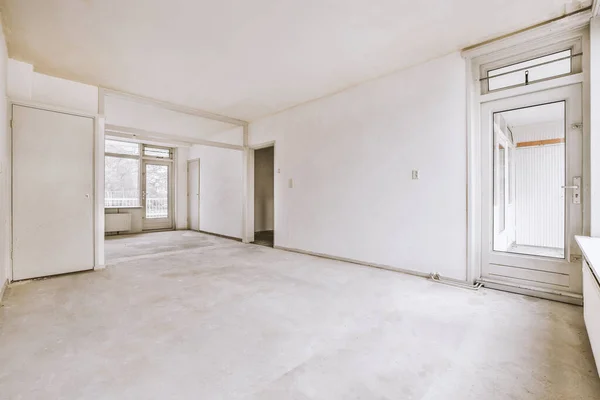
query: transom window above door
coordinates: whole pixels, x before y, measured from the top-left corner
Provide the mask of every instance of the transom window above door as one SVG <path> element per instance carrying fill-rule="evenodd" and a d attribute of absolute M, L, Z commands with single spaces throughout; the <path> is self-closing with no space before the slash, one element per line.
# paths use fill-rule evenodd
<path fill-rule="evenodd" d="M 583 72 L 582 71 L 582 59 L 583 53 L 580 39 L 557 43 L 534 51 L 527 51 L 521 54 L 499 59 L 480 66 L 480 81 L 482 94 L 524 86 Z"/>

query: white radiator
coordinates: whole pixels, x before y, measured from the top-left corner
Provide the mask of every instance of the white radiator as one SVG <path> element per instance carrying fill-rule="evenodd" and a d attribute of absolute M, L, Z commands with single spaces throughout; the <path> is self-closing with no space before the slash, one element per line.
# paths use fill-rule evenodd
<path fill-rule="evenodd" d="M 131 214 L 127 213 L 121 213 L 117 214 L 105 214 L 105 233 L 114 232 L 125 232 L 131 230 Z"/>

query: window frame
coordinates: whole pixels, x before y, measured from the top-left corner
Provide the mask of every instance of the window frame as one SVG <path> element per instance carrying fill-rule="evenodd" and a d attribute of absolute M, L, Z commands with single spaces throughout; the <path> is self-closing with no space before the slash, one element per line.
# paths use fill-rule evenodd
<path fill-rule="evenodd" d="M 119 153 L 107 152 L 105 151 L 104 155 L 104 159 L 105 167 L 106 169 L 106 157 L 111 157 L 129 159 L 138 160 L 138 188 L 141 188 L 142 180 L 142 173 L 141 169 L 142 165 L 142 160 L 141 156 L 142 154 L 143 148 L 141 143 L 134 143 L 138 145 L 138 154 L 136 155 Z M 138 198 L 139 206 L 106 206 L 106 200 L 104 203 L 104 209 L 142 209 L 142 201 L 141 190 L 138 190 Z M 115 141 L 127 143 L 133 143 L 125 140 L 121 140 L 110 137 L 106 137 L 104 141 Z M 106 181 L 106 175 L 105 177 L 105 183 Z"/>
<path fill-rule="evenodd" d="M 581 73 L 583 72 L 583 43 L 580 37 L 564 40 L 545 46 L 532 49 L 527 49 L 520 53 L 505 57 L 483 64 L 479 65 L 479 73 L 480 79 L 479 83 L 481 95 L 499 92 L 525 86 L 531 86 L 543 82 Z M 571 70 L 569 73 L 557 75 L 542 79 L 520 84 L 498 88 L 499 89 L 489 90 L 489 78 L 494 78 L 494 76 L 488 76 L 489 73 L 498 69 L 533 60 L 569 50 L 571 51 Z"/>
<path fill-rule="evenodd" d="M 106 201 L 104 204 L 104 209 L 140 209 L 144 208 L 143 201 L 142 188 L 144 176 L 143 165 L 143 160 L 173 162 L 174 158 L 174 148 L 170 147 L 123 140 L 122 138 L 117 138 L 109 136 L 105 136 L 105 141 L 113 141 L 137 144 L 139 150 L 137 155 L 118 153 L 104 151 L 105 166 L 106 164 L 106 157 L 112 157 L 138 160 L 138 185 L 139 191 L 138 196 L 139 206 L 106 206 Z M 148 156 L 144 155 L 146 148 L 169 150 L 169 158 Z"/>

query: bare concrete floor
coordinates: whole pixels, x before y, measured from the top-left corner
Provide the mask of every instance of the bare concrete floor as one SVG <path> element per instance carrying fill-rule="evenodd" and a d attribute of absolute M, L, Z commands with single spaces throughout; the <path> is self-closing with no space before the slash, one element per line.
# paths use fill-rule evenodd
<path fill-rule="evenodd" d="M 580 307 L 488 290 L 476 292 L 440 285 L 420 278 L 241 243 L 190 232 L 208 245 L 145 256 L 134 255 L 103 271 L 72 275 L 10 286 L 0 313 L 0 399 L 326 399 L 443 399 L 537 399 L 600 399 L 600 380 L 594 367 Z"/>
<path fill-rule="evenodd" d="M 216 243 L 214 240 L 214 236 L 192 231 L 165 231 L 163 232 L 144 233 L 114 236 L 109 236 L 105 238 L 105 256 L 107 264 L 112 264 L 129 259 L 133 257 L 149 255 L 155 255 L 161 253 L 170 253 L 212 246 Z"/>

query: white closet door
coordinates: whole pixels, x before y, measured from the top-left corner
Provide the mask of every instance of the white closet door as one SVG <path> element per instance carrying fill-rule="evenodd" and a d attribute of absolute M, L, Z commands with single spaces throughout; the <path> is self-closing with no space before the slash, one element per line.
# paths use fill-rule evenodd
<path fill-rule="evenodd" d="M 200 229 L 199 222 L 199 189 L 200 191 L 199 182 L 200 177 L 199 164 L 199 160 L 194 160 L 192 161 L 188 161 L 188 207 L 189 229 L 197 231 Z"/>
<path fill-rule="evenodd" d="M 14 105 L 13 110 L 13 178 L 13 280 L 19 280 L 92 269 L 94 265 L 94 139 L 94 122 L 91 118 Z"/>

